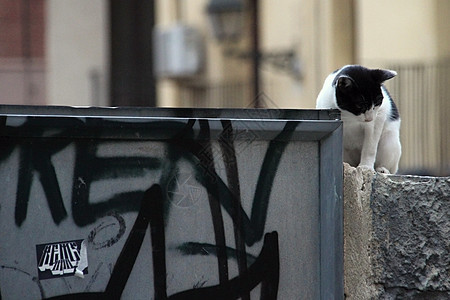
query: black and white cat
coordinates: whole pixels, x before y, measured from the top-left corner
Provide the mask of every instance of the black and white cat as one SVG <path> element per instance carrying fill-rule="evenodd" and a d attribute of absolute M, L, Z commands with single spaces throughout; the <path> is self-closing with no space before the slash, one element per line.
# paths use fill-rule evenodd
<path fill-rule="evenodd" d="M 317 99 L 316 108 L 331 108 L 340 110 L 343 124 L 344 161 L 353 166 L 361 166 L 370 168 L 382 173 L 397 173 L 401 153 L 401 147 L 399 135 L 400 125 L 400 119 L 398 110 L 387 90 L 382 83 L 398 74 L 394 70 L 370 69 L 357 65 L 348 65 L 331 73 L 326 79 Z"/>

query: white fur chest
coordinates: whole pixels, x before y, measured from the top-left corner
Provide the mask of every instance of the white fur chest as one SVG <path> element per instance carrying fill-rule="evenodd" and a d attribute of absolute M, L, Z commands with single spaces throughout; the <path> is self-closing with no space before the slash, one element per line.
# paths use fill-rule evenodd
<path fill-rule="evenodd" d="M 364 137 L 365 126 L 369 126 L 372 124 L 365 124 L 360 122 L 344 121 L 343 130 L 343 136 L 344 148 L 350 150 L 361 150 L 363 145 Z"/>

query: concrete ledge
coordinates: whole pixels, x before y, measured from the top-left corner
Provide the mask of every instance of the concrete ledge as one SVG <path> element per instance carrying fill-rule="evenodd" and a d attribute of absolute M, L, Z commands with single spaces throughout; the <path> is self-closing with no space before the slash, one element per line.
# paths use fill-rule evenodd
<path fill-rule="evenodd" d="M 385 176 L 366 169 L 354 168 L 344 163 L 344 264 L 345 292 L 347 299 L 450 299 L 450 177 Z"/>

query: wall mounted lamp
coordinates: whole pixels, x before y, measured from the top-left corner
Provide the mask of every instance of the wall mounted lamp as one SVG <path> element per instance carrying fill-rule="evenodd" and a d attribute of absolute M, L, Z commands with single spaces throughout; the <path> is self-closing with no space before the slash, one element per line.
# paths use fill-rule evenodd
<path fill-rule="evenodd" d="M 211 23 L 214 37 L 220 41 L 237 41 L 241 37 L 243 29 L 244 8 L 244 4 L 242 0 L 210 0 L 207 6 L 206 10 Z"/>

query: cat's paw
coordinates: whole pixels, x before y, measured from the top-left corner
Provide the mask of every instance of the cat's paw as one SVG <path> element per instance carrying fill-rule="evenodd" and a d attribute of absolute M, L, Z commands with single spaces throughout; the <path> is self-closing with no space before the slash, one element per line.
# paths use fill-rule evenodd
<path fill-rule="evenodd" d="M 359 168 L 363 170 L 368 170 L 373 172 L 374 170 L 373 166 L 365 165 L 361 165 L 361 164 L 356 168 Z"/>
<path fill-rule="evenodd" d="M 387 168 L 383 167 L 379 167 L 375 169 L 377 170 L 376 171 L 379 173 L 386 174 L 390 174 L 389 170 Z"/>

